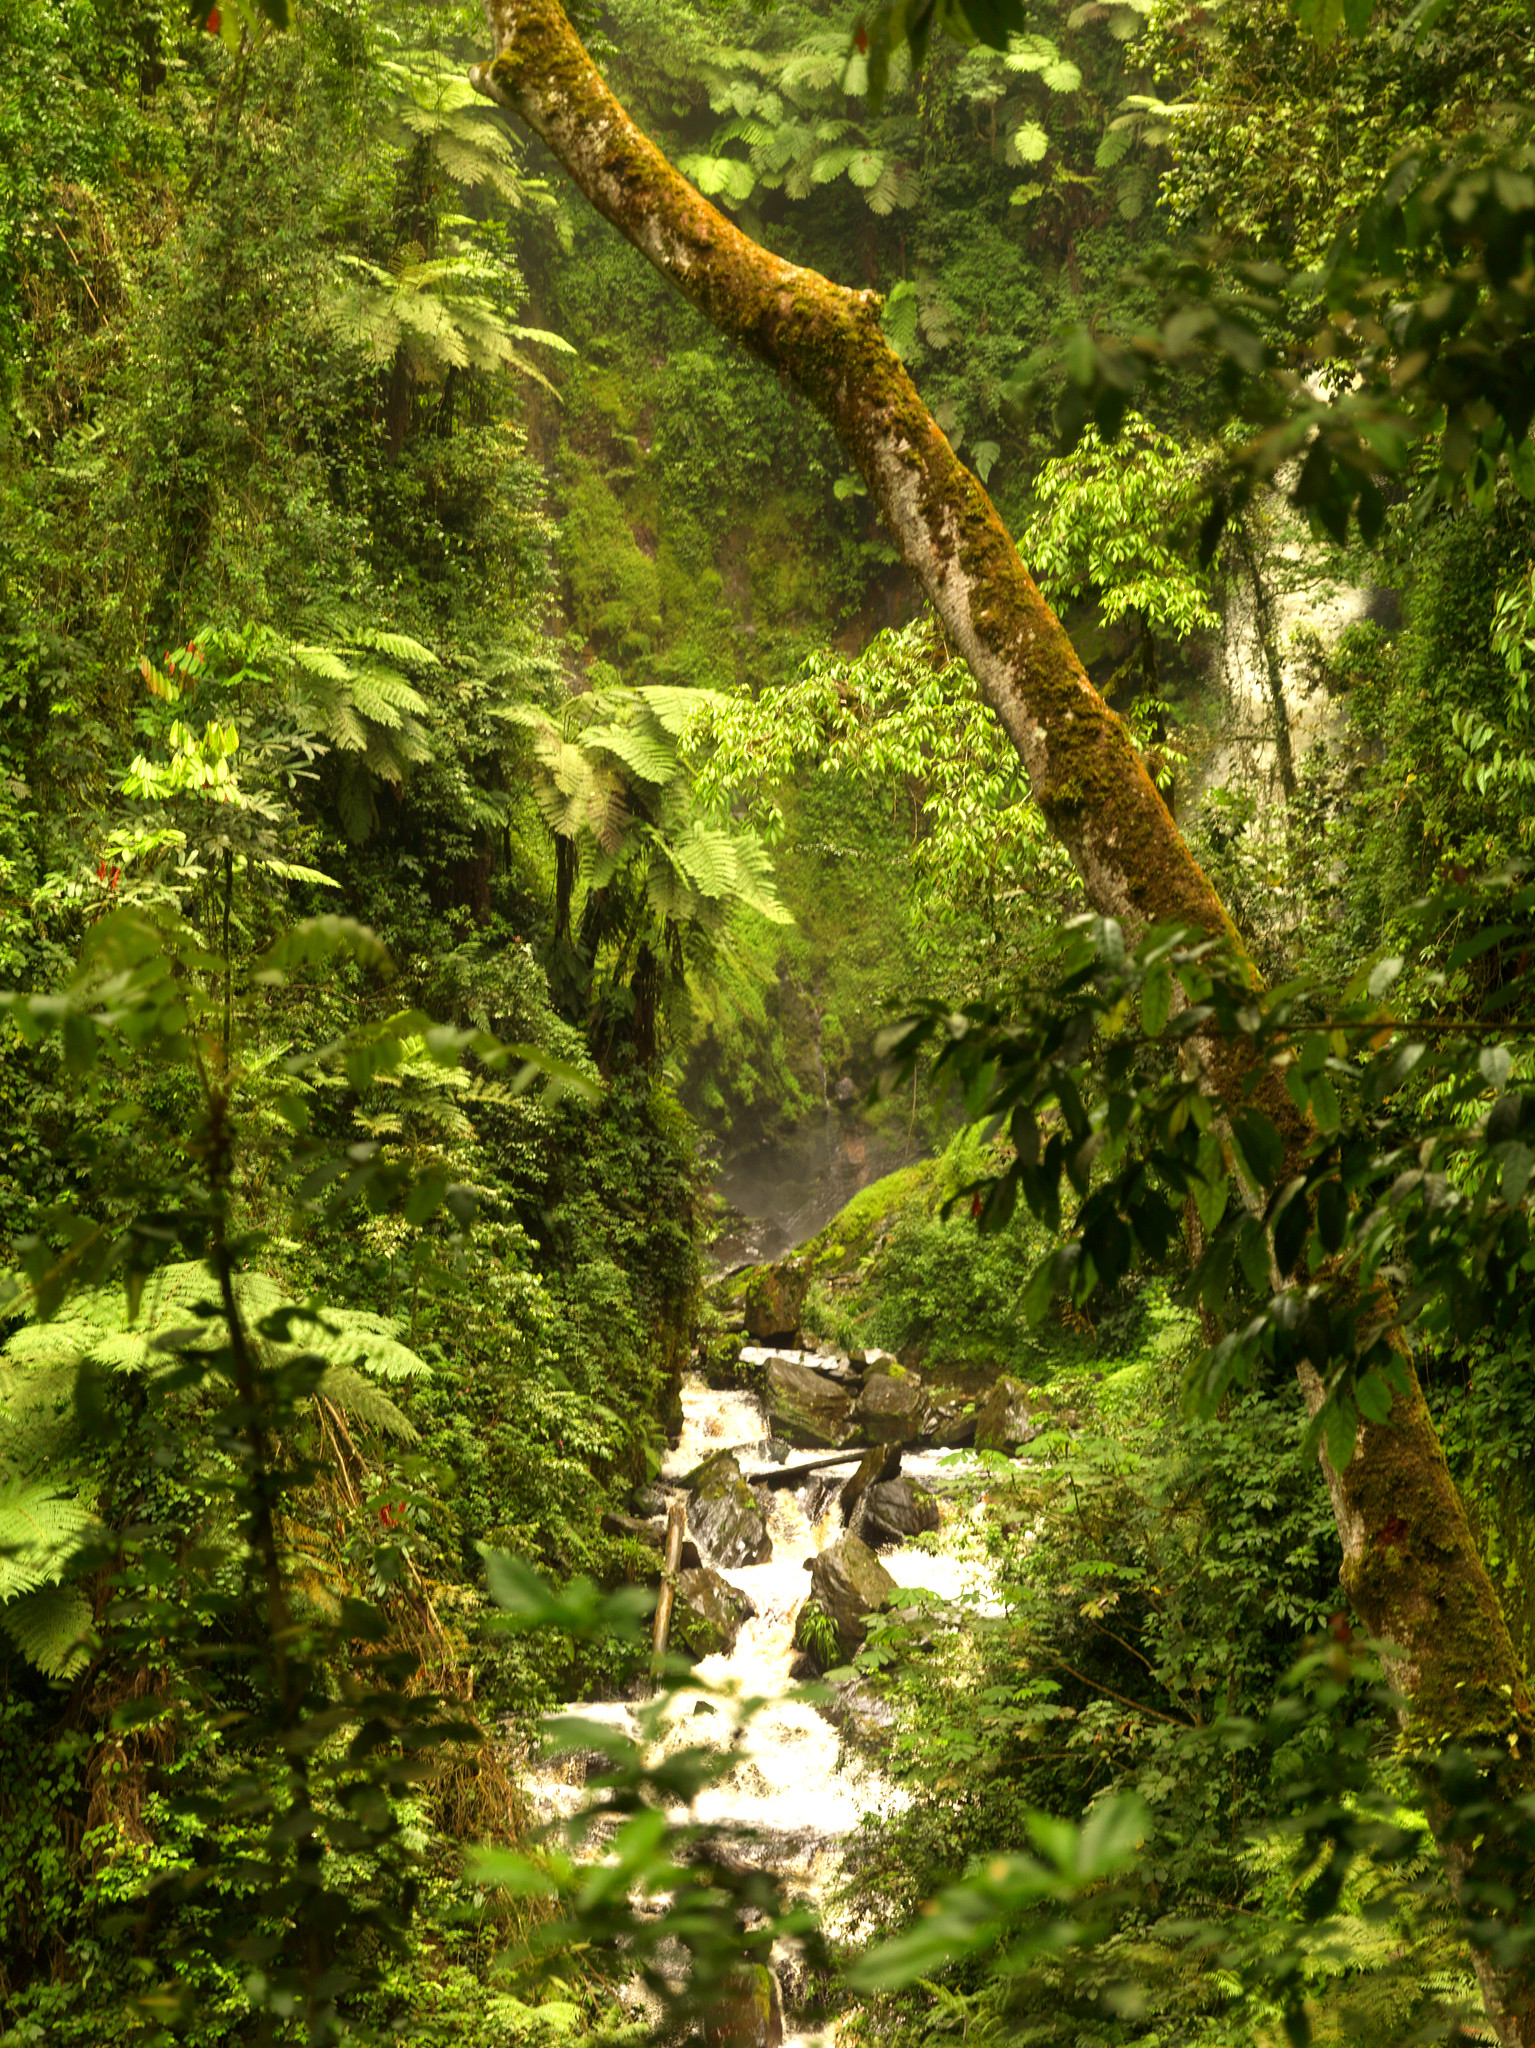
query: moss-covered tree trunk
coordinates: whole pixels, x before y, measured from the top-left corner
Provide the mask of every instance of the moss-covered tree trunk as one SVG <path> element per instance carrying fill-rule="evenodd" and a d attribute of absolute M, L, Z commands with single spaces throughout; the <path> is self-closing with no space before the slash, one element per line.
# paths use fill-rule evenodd
<path fill-rule="evenodd" d="M 495 55 L 470 73 L 476 87 L 540 135 L 590 202 L 723 333 L 742 343 L 795 384 L 834 427 L 915 575 L 1023 761 L 1033 797 L 1074 860 L 1091 903 L 1133 931 L 1171 922 L 1237 938 L 1227 912 L 1179 833 L 1122 724 L 1090 682 L 1068 637 L 1035 586 L 982 486 L 958 460 L 884 336 L 879 295 L 846 288 L 764 251 L 707 202 L 633 124 L 598 74 L 556 0 L 487 0 Z M 1416 1382 L 1386 1427 L 1363 1427 L 1347 1472 L 1327 1474 L 1343 1548 L 1343 1583 L 1368 1631 L 1399 1646 L 1398 1678 L 1412 1703 L 1415 1745 L 1495 1745 L 1500 1792 L 1531 1786 L 1532 1719 L 1522 1670 Z M 1504 2041 L 1535 2048 L 1535 1990 L 1482 1962 L 1488 2010 Z M 1234 1102 L 1252 1079 L 1230 1047 L 1212 1042 L 1204 1048 L 1214 1091 Z M 1308 1135 L 1282 1087 L 1259 1084 L 1264 1104 L 1296 1151 Z M 1461 1880 L 1468 1853 L 1454 1837 L 1453 1815 L 1434 1816 L 1448 1863 Z"/>

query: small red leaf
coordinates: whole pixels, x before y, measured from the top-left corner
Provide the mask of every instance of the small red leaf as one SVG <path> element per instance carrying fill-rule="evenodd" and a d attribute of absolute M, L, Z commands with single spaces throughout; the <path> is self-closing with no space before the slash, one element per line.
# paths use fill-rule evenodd
<path fill-rule="evenodd" d="M 208 33 L 216 35 L 220 32 L 221 22 L 220 10 L 216 6 L 208 14 L 206 24 Z"/>

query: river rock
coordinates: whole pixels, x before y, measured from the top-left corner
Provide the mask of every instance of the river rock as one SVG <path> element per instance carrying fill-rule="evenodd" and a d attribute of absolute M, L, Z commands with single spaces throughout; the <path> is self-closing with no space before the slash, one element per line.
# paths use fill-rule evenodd
<path fill-rule="evenodd" d="M 672 1646 L 684 1650 L 697 1661 L 719 1652 L 727 1653 L 733 1648 L 742 1625 L 757 1614 L 757 1607 L 747 1594 L 733 1586 L 711 1567 L 705 1566 L 678 1574 L 670 1637 Z"/>
<path fill-rule="evenodd" d="M 765 1511 L 757 1494 L 746 1483 L 734 1454 L 724 1451 L 709 1460 L 693 1474 L 694 1491 L 688 1510 L 689 1528 L 714 1566 L 727 1570 L 768 1563 L 773 1555 Z"/>
<path fill-rule="evenodd" d="M 878 1482 L 892 1480 L 899 1472 L 902 1453 L 900 1444 L 877 1445 L 865 1453 L 856 1471 L 841 1487 L 839 1504 L 844 1522 L 849 1520 L 857 1503 L 869 1486 Z"/>
<path fill-rule="evenodd" d="M 978 1417 L 975 1405 L 964 1396 L 930 1395 L 931 1416 L 930 1435 L 934 1446 L 946 1449 L 967 1448 L 975 1443 Z"/>
<path fill-rule="evenodd" d="M 854 1531 L 864 1543 L 873 1547 L 902 1543 L 919 1534 L 937 1529 L 940 1525 L 939 1507 L 935 1497 L 906 1475 L 869 1485 L 859 1505 Z"/>
<path fill-rule="evenodd" d="M 848 1533 L 810 1562 L 811 1592 L 836 1627 L 841 1655 L 849 1658 L 866 1638 L 868 1615 L 880 1608 L 897 1584 L 870 1549 L 855 1536 Z"/>
<path fill-rule="evenodd" d="M 605 1512 L 601 1518 L 601 1527 L 607 1534 L 639 1542 L 659 1556 L 664 1556 L 665 1534 L 664 1525 L 613 1512 Z M 684 1536 L 680 1556 L 680 1566 L 685 1569 L 699 1567 L 703 1562 L 696 1544 L 690 1537 Z"/>
<path fill-rule="evenodd" d="M 775 1264 L 757 1268 L 747 1284 L 743 1304 L 747 1332 L 758 1344 L 794 1346 L 798 1333 L 799 1324 L 810 1282 L 809 1268 L 797 1260 L 784 1260 Z"/>
<path fill-rule="evenodd" d="M 862 1378 L 862 1370 L 854 1366 L 847 1354 L 832 1352 L 818 1352 L 803 1355 L 803 1362 L 814 1371 L 840 1385 L 858 1386 Z"/>
<path fill-rule="evenodd" d="M 868 1753 L 878 1755 L 888 1750 L 894 1729 L 895 1711 L 891 1702 L 879 1695 L 863 1677 L 855 1677 L 837 1683 L 819 1709 L 823 1717 L 841 1732 L 846 1743 Z"/>
<path fill-rule="evenodd" d="M 876 1444 L 902 1444 L 915 1442 L 923 1433 L 928 1421 L 927 1397 L 919 1380 L 909 1373 L 878 1374 L 868 1380 L 853 1410 L 853 1420 L 857 1432 Z"/>
<path fill-rule="evenodd" d="M 766 1964 L 746 1964 L 732 1975 L 705 2017 L 703 2031 L 707 2048 L 780 2048 L 785 2036 L 782 1995 L 776 1974 Z"/>
<path fill-rule="evenodd" d="M 856 1347 L 849 1354 L 851 1363 L 867 1372 L 893 1367 L 898 1363 L 893 1354 L 875 1347 Z"/>
<path fill-rule="evenodd" d="M 771 1431 L 797 1447 L 836 1448 L 845 1434 L 849 1402 L 846 1393 L 810 1368 L 781 1358 L 770 1358 L 765 1368 L 766 1399 Z"/>
<path fill-rule="evenodd" d="M 1003 1376 L 997 1380 L 976 1419 L 975 1444 L 978 1449 L 1009 1451 L 1027 1443 L 1042 1432 L 1031 1410 L 1029 1390 L 1020 1382 L 1008 1376 Z"/>

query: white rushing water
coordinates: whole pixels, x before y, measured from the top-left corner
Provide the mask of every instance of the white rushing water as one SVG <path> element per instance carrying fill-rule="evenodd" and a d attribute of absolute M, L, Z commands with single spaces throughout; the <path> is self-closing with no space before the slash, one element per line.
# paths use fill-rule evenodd
<path fill-rule="evenodd" d="M 897 1811 L 905 1797 L 872 1762 L 844 1748 L 839 1731 L 814 1704 L 793 1697 L 794 1626 L 811 1586 L 807 1563 L 844 1532 L 836 1493 L 857 1459 L 818 1474 L 798 1492 L 784 1485 L 769 1492 L 770 1562 L 721 1572 L 749 1596 L 757 1609 L 730 1651 L 709 1657 L 696 1666 L 697 1684 L 675 1694 L 651 1758 L 703 1743 L 730 1754 L 730 1769 L 699 1800 L 691 1817 L 711 1827 L 750 1830 L 750 1860 L 778 1875 L 789 1896 L 810 1900 L 826 1917 L 845 1845 L 866 1814 Z M 767 1417 L 759 1401 L 744 1393 L 712 1391 L 695 1375 L 682 1385 L 684 1424 L 679 1443 L 664 1463 L 661 1484 L 670 1490 L 708 1455 L 733 1449 L 746 1475 L 770 1469 Z M 957 1601 L 984 1593 L 968 1503 L 940 1497 L 944 1521 L 935 1551 L 911 1546 L 881 1553 L 881 1562 L 897 1583 Z M 547 1819 L 572 1812 L 586 1795 L 557 1760 L 536 1774 L 531 1791 Z M 934 1490 L 953 1486 L 955 1461 L 946 1453 L 911 1453 L 901 1469 Z M 566 1713 L 639 1734 L 633 1711 L 620 1702 L 573 1706 Z"/>

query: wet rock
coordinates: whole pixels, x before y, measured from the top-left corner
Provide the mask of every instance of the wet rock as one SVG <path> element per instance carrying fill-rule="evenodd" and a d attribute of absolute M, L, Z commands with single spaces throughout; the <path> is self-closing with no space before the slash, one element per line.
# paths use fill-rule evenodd
<path fill-rule="evenodd" d="M 696 1660 L 732 1649 L 743 1624 L 758 1613 L 754 1602 L 745 1593 L 730 1585 L 717 1570 L 707 1566 L 679 1573 L 670 1635 L 672 1648 L 684 1650 Z"/>
<path fill-rule="evenodd" d="M 748 1346 L 741 1349 L 740 1357 L 744 1365 L 765 1368 L 775 1361 L 811 1370 L 840 1385 L 855 1386 L 861 1382 L 861 1371 L 853 1366 L 846 1354 L 764 1346 Z"/>
<path fill-rule="evenodd" d="M 768 1563 L 773 1554 L 764 1505 L 744 1479 L 735 1456 L 726 1451 L 708 1460 L 693 1476 L 694 1492 L 688 1508 L 689 1529 L 714 1566 L 727 1570 Z"/>
<path fill-rule="evenodd" d="M 976 1419 L 975 1444 L 978 1449 L 1009 1451 L 1027 1443 L 1041 1433 L 1041 1425 L 1032 1413 L 1030 1392 L 1021 1382 L 1007 1376 L 998 1379 Z"/>
<path fill-rule="evenodd" d="M 967 1448 L 975 1443 L 978 1418 L 975 1406 L 964 1397 L 952 1398 L 930 1396 L 931 1406 L 930 1438 L 935 1446 L 945 1449 Z"/>
<path fill-rule="evenodd" d="M 704 2020 L 704 2038 L 708 2048 L 780 2048 L 785 2036 L 782 1997 L 777 1977 L 766 1964 L 749 1964 L 734 1972 Z"/>
<path fill-rule="evenodd" d="M 897 1364 L 894 1355 L 875 1347 L 855 1347 L 849 1354 L 852 1364 L 863 1369 L 866 1373 L 889 1369 Z"/>
<path fill-rule="evenodd" d="M 840 1385 L 858 1385 L 862 1377 L 861 1369 L 854 1367 L 846 1354 L 831 1352 L 805 1354 L 803 1361 L 809 1368 Z"/>
<path fill-rule="evenodd" d="M 797 1260 L 785 1260 L 756 1269 L 746 1287 L 743 1308 L 747 1332 L 759 1344 L 792 1346 L 796 1340 L 810 1280 L 809 1268 Z"/>
<path fill-rule="evenodd" d="M 849 1403 L 847 1393 L 805 1366 L 775 1357 L 765 1367 L 766 1401 L 771 1432 L 798 1447 L 836 1448 L 845 1434 Z"/>
<path fill-rule="evenodd" d="M 833 1688 L 831 1697 L 818 1707 L 823 1717 L 841 1732 L 846 1743 L 872 1755 L 879 1755 L 889 1748 L 895 1722 L 895 1711 L 891 1703 L 876 1692 L 866 1679 L 855 1677 L 840 1682 Z"/>
<path fill-rule="evenodd" d="M 854 1535 L 845 1535 L 811 1561 L 811 1592 L 836 1627 L 840 1653 L 849 1658 L 867 1637 L 868 1615 L 881 1607 L 897 1585 L 871 1550 Z"/>
<path fill-rule="evenodd" d="M 640 1542 L 659 1557 L 664 1555 L 665 1525 L 613 1512 L 606 1512 L 601 1518 L 601 1527 L 607 1534 Z M 696 1543 L 685 1535 L 680 1556 L 681 1568 L 698 1568 L 703 1562 Z"/>
<path fill-rule="evenodd" d="M 911 1374 L 896 1372 L 878 1374 L 867 1381 L 852 1412 L 856 1431 L 874 1444 L 910 1444 L 922 1436 L 929 1420 L 927 1397 L 921 1383 Z"/>
<path fill-rule="evenodd" d="M 841 1487 L 839 1503 L 844 1522 L 849 1519 L 857 1503 L 868 1487 L 876 1483 L 894 1479 L 899 1472 L 902 1452 L 900 1444 L 878 1445 L 866 1451 L 855 1473 Z"/>
<path fill-rule="evenodd" d="M 937 1529 L 940 1525 L 939 1507 L 935 1497 L 906 1475 L 869 1485 L 859 1505 L 855 1533 L 870 1547 L 902 1543 L 919 1534 Z"/>
<path fill-rule="evenodd" d="M 633 1496 L 633 1504 L 638 1515 L 650 1519 L 665 1515 L 667 1508 L 667 1499 L 662 1489 L 654 1484 L 647 1484 L 637 1488 Z"/>

